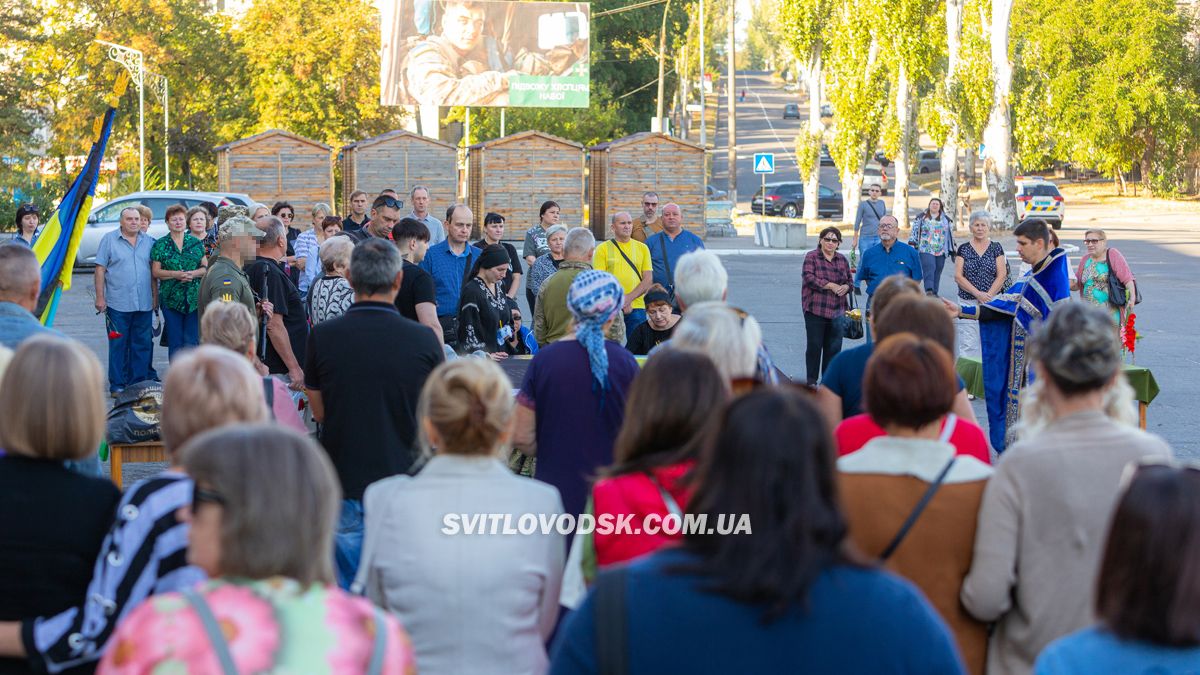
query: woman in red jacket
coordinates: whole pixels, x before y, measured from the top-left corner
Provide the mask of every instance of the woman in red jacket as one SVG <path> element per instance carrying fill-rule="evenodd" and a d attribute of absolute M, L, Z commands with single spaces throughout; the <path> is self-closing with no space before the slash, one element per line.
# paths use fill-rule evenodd
<path fill-rule="evenodd" d="M 591 491 L 594 513 L 598 520 L 605 515 L 626 520 L 637 534 L 630 532 L 595 533 L 593 538 L 597 563 L 602 566 L 629 560 L 654 551 L 681 538 L 678 528 L 653 534 L 644 532 L 645 518 L 653 514 L 661 519 L 673 513 L 678 516 L 687 508 L 690 490 L 682 480 L 694 464 L 698 439 L 707 423 L 729 398 L 729 386 L 707 355 L 682 349 L 663 349 L 650 358 L 634 382 L 627 402 L 625 420 L 614 447 L 615 465 L 607 470 Z"/>

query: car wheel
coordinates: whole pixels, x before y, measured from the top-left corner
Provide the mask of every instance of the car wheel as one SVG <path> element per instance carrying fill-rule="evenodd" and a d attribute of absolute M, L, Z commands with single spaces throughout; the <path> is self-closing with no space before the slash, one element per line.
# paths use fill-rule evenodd
<path fill-rule="evenodd" d="M 782 210 L 782 215 L 787 218 L 793 218 L 797 217 L 798 213 L 798 209 L 796 205 L 792 203 L 789 203 L 784 206 Z"/>

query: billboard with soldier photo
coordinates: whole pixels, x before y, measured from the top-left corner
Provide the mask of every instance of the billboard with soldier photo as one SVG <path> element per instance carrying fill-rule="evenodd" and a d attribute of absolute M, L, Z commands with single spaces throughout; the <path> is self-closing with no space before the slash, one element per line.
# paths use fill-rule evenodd
<path fill-rule="evenodd" d="M 420 105 L 494 107 L 587 107 L 589 102 L 589 34 L 590 12 L 588 3 L 457 0 L 380 0 L 382 34 L 381 97 L 382 105 Z"/>

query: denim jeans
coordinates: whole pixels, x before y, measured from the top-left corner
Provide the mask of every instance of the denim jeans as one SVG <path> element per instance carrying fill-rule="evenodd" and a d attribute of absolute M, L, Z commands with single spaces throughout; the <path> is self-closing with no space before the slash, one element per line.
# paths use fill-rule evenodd
<path fill-rule="evenodd" d="M 199 325 L 198 312 L 194 311 L 187 314 L 163 307 L 162 312 L 167 334 L 168 352 L 168 358 L 172 361 L 180 350 L 199 345 Z"/>
<path fill-rule="evenodd" d="M 922 280 L 924 288 L 927 294 L 938 295 L 940 288 L 940 280 L 945 264 L 947 256 L 945 255 L 936 256 L 928 253 L 919 253 L 922 270 Z"/>
<path fill-rule="evenodd" d="M 348 590 L 356 575 L 362 551 L 364 531 L 364 509 L 362 500 L 344 499 L 342 503 L 342 507 L 334 539 L 335 549 L 335 568 L 338 586 L 344 590 Z"/>
<path fill-rule="evenodd" d="M 811 385 L 817 384 L 820 378 L 827 370 L 830 362 L 835 355 L 839 353 L 842 347 L 843 337 L 842 328 L 839 321 L 835 318 L 828 318 L 819 316 L 810 312 L 804 312 L 807 343 L 806 350 L 806 367 L 807 383 Z"/>
<path fill-rule="evenodd" d="M 151 378 L 151 364 L 153 352 L 152 311 L 123 312 L 109 308 L 107 314 L 111 326 L 120 336 L 109 340 L 109 356 L 108 371 L 110 392 L 119 391 L 132 384 Z"/>
<path fill-rule="evenodd" d="M 860 236 L 859 241 L 858 256 L 859 264 L 861 264 L 862 256 L 867 250 L 880 243 L 880 238 L 877 236 Z"/>
<path fill-rule="evenodd" d="M 647 320 L 646 309 L 632 309 L 631 312 L 624 317 L 626 338 L 628 342 L 635 328 Z"/>

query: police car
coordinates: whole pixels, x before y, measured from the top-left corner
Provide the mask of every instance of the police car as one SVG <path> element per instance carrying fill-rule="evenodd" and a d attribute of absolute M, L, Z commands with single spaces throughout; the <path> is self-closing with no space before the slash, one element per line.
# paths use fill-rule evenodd
<path fill-rule="evenodd" d="M 1034 218 L 1045 220 L 1055 229 L 1061 229 L 1065 215 L 1065 200 L 1055 184 L 1040 177 L 1020 177 L 1016 182 L 1016 202 L 1018 219 Z"/>

